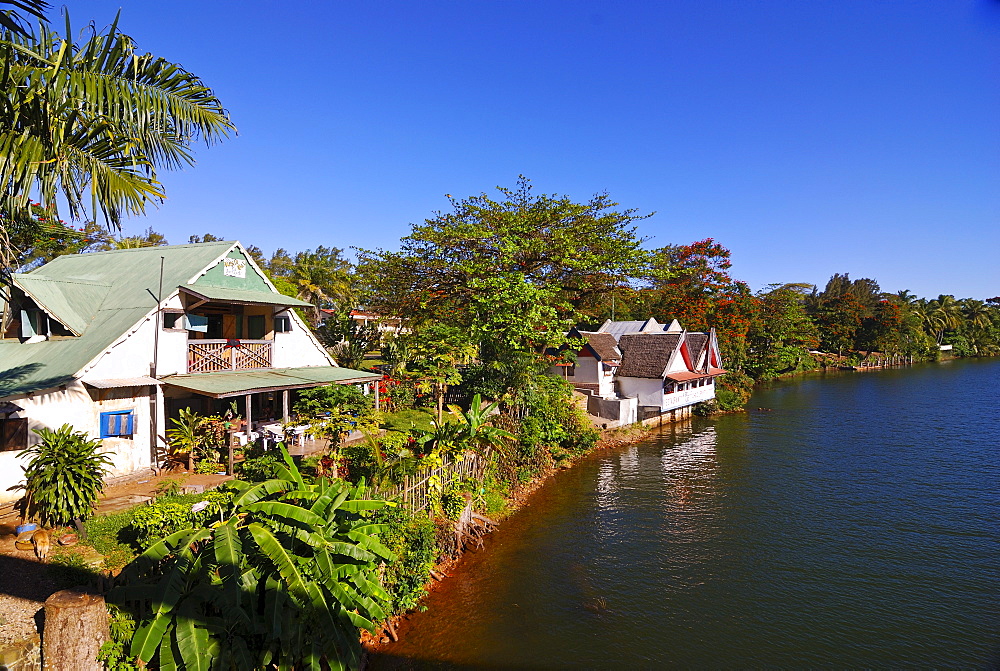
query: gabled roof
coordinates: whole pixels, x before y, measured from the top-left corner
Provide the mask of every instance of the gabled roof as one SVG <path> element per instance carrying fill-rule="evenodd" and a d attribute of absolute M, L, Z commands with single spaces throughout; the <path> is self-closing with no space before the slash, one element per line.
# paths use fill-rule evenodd
<path fill-rule="evenodd" d="M 10 339 L 0 341 L 0 398 L 54 387 L 71 381 L 94 359 L 156 307 L 160 281 L 160 258 L 163 257 L 163 298 L 168 297 L 177 287 L 197 280 L 200 286 L 212 280 L 203 274 L 234 249 L 241 250 L 238 242 L 219 242 L 130 249 L 62 256 L 29 273 L 17 276 L 16 284 L 29 294 L 57 319 L 80 336 L 60 338 L 29 344 Z"/>
<path fill-rule="evenodd" d="M 603 361 L 616 360 L 620 360 L 622 356 L 614 336 L 608 333 L 592 333 L 582 332 L 581 334 L 587 341 L 587 343 L 598 359 Z"/>
<path fill-rule="evenodd" d="M 701 332 L 687 333 L 686 341 L 689 351 L 692 366 L 697 367 L 709 341 L 709 335 Z"/>
<path fill-rule="evenodd" d="M 665 329 L 664 325 L 660 324 L 653 318 L 640 321 L 616 321 L 606 320 L 604 324 L 596 330 L 599 333 L 608 333 L 614 336 L 616 340 L 620 339 L 624 334 L 641 333 L 662 333 Z"/>
<path fill-rule="evenodd" d="M 680 334 L 648 333 L 623 334 L 618 342 L 620 348 L 622 352 L 622 362 L 616 372 L 616 376 L 625 377 L 654 378 L 662 379 L 680 340 Z"/>
<path fill-rule="evenodd" d="M 12 278 L 13 284 L 33 299 L 38 306 L 69 329 L 74 335 L 81 335 L 87 327 L 110 289 L 110 285 L 82 280 L 46 278 L 29 274 L 15 274 Z"/>

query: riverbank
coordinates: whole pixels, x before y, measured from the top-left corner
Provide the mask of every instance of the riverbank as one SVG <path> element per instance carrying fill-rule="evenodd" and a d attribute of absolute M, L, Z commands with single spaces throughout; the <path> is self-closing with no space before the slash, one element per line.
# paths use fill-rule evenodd
<path fill-rule="evenodd" d="M 997 507 L 995 437 L 1000 416 L 980 395 L 1000 381 L 1000 361 L 957 361 L 884 371 L 880 376 L 837 372 L 771 383 L 756 391 L 750 406 L 772 409 L 671 425 L 633 446 L 583 459 L 540 490 L 446 581 L 426 599 L 427 613 L 414 613 L 398 632 L 402 639 L 371 658 L 371 669 L 490 668 L 581 668 L 900 667 L 992 668 L 996 661 L 995 596 L 1000 580 L 993 558 L 1000 549 L 992 512 Z"/>
<path fill-rule="evenodd" d="M 558 472 L 572 468 L 578 462 L 603 451 L 613 451 L 642 441 L 665 423 L 648 425 L 638 424 L 601 431 L 600 436 L 593 449 L 568 461 L 564 460 L 558 467 L 551 463 L 530 481 L 517 487 L 506 500 L 507 505 L 503 515 L 496 520 L 499 525 L 529 502 L 534 494 Z M 424 587 L 428 595 L 439 590 L 444 582 L 454 580 L 453 576 L 470 557 L 489 550 L 469 548 L 452 558 L 436 563 L 431 571 L 431 577 Z M 375 635 L 362 630 L 362 642 L 365 653 L 375 653 L 398 638 L 397 633 L 416 611 L 410 611 L 390 618 L 385 628 Z M 362 668 L 366 666 L 363 661 Z"/>

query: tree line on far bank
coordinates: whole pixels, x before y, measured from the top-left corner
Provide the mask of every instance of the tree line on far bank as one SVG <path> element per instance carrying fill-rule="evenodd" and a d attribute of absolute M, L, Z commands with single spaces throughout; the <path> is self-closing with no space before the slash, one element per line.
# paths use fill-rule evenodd
<path fill-rule="evenodd" d="M 723 406 L 741 405 L 754 382 L 831 364 L 856 363 L 873 354 L 931 359 L 940 355 L 940 345 L 951 345 L 955 357 L 1000 355 L 1000 297 L 983 300 L 942 295 L 924 299 L 907 290 L 884 292 L 874 278 L 851 279 L 847 273 L 833 275 L 823 288 L 804 283 L 773 284 L 755 292 L 730 274 L 730 252 L 712 238 L 647 250 L 637 224 L 651 215 L 620 208 L 605 193 L 582 204 L 567 197 L 534 193 L 529 179 L 520 177 L 515 188 L 498 188 L 499 199 L 484 193 L 464 199 L 449 198 L 452 208 L 413 226 L 396 251 L 358 249 L 358 263 L 351 263 L 340 248 L 324 246 L 292 253 L 280 248 L 268 257 L 254 245 L 247 249 L 280 292 L 309 301 L 314 307 L 301 313 L 344 366 L 359 367 L 368 353 L 383 349 L 384 360 L 415 369 L 439 388 L 460 382 L 487 398 L 516 403 L 525 392 L 524 382 L 553 363 L 553 353 L 572 351 L 565 334 L 573 325 L 596 326 L 605 320 L 678 319 L 689 330 L 717 329 L 728 375 L 721 381 Z M 164 236 L 150 229 L 140 236 L 116 236 L 94 223 L 22 243 L 18 266 L 28 270 L 61 254 L 167 244 Z M 384 316 L 400 318 L 407 334 L 383 339 L 375 328 L 363 328 L 349 319 L 349 312 L 361 304 Z M 210 234 L 189 236 L 188 244 L 222 239 Z"/>

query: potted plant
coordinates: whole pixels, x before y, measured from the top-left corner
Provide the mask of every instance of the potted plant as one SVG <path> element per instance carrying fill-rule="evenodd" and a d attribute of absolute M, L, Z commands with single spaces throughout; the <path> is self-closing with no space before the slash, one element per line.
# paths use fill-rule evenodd
<path fill-rule="evenodd" d="M 19 453 L 18 457 L 31 456 L 29 463 L 25 470 L 25 483 L 18 487 L 25 490 L 22 512 L 22 518 L 37 519 L 46 526 L 66 525 L 76 520 L 81 520 L 89 514 L 103 489 L 103 478 L 112 462 L 105 453 L 98 453 L 102 441 L 88 439 L 86 433 L 73 431 L 72 425 L 65 424 L 55 431 L 45 428 L 34 430 L 42 441 Z"/>

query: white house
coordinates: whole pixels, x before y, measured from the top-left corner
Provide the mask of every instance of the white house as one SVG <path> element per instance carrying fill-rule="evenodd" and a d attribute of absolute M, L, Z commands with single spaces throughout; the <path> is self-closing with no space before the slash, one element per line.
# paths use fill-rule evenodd
<path fill-rule="evenodd" d="M 692 406 L 715 398 L 715 378 L 725 373 L 714 330 L 708 333 L 688 332 L 675 320 L 667 326 L 649 319 L 644 321 L 618 322 L 607 321 L 594 332 L 571 330 L 570 335 L 583 339 L 585 344 L 577 356 L 577 361 L 572 374 L 562 373 L 578 389 L 588 393 L 588 413 L 624 424 L 665 413 L 688 414 Z"/>
<path fill-rule="evenodd" d="M 215 242 L 62 256 L 30 273 L 15 275 L 0 304 L 0 503 L 18 498 L 19 493 L 8 491 L 24 474 L 16 453 L 39 440 L 32 429 L 68 424 L 100 440 L 114 462 L 110 476 L 125 475 L 164 462 L 167 420 L 185 406 L 205 414 L 223 411 L 235 402 L 241 415 L 250 422 L 287 418 L 293 390 L 333 383 L 366 385 L 376 394 L 379 374 L 339 368 L 291 307 L 309 304 L 279 293 L 238 242 Z"/>

